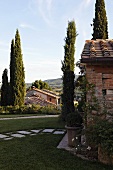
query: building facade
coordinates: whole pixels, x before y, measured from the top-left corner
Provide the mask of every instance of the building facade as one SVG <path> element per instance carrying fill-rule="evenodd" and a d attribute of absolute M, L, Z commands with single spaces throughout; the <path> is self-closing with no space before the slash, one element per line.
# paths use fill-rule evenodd
<path fill-rule="evenodd" d="M 86 77 L 86 78 L 90 84 L 91 83 L 94 84 L 94 91 L 95 95 L 98 100 L 99 106 L 100 106 L 100 110 L 98 111 L 92 111 L 92 114 L 102 114 L 105 109 L 107 111 L 107 115 L 105 115 L 109 117 L 112 113 L 113 115 L 113 40 L 111 40 L 107 39 L 107 40 L 98 39 L 96 40 L 86 40 L 81 57 L 81 64 L 83 68 L 84 66 Z M 87 102 L 92 102 L 90 93 L 87 93 Z"/>
<path fill-rule="evenodd" d="M 44 102 L 45 101 L 49 106 L 49 104 L 58 105 L 60 104 L 60 97 L 53 93 L 49 91 L 37 89 L 38 88 L 33 87 L 33 88 L 27 91 L 26 96 L 26 101 L 29 100 L 29 99 L 34 97 L 36 102 L 36 99 L 39 99 L 43 101 Z M 37 101 L 38 103 L 38 100 Z"/>

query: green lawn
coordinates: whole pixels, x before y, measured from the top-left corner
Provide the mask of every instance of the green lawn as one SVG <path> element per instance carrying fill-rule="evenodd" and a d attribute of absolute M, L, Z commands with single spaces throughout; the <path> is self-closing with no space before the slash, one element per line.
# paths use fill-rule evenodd
<path fill-rule="evenodd" d="M 15 138 L 11 140 L 7 141 L 0 141 L 0 170 L 98 170 L 113 170 L 113 167 L 108 166 L 95 162 L 85 161 L 79 158 L 78 158 L 67 151 L 58 149 L 57 148 L 58 143 L 60 142 L 63 136 L 62 135 L 44 134 L 39 134 L 35 136 L 32 136 L 28 135 L 24 138 L 20 138 L 22 139 Z M 28 130 L 36 128 L 37 129 L 46 127 L 47 128 L 64 128 L 64 124 L 56 118 L 47 118 L 45 119 L 35 119 L 13 120 L 5 120 L 0 121 L 0 133 L 3 132 L 12 131 L 21 129 L 22 130 L 28 129 Z"/>
<path fill-rule="evenodd" d="M 0 114 L 0 118 L 10 118 L 21 117 L 34 116 L 42 116 L 47 114 L 32 113 L 34 114 Z"/>
<path fill-rule="evenodd" d="M 64 128 L 65 124 L 61 122 L 63 121 L 59 120 L 59 118 L 31 118 L 29 119 L 19 119 L 15 120 L 17 119 L 5 120 L 0 120 L 0 133 L 7 132 L 15 131 L 19 130 L 23 130 L 38 129 L 43 128 L 41 129 L 46 128 Z"/>

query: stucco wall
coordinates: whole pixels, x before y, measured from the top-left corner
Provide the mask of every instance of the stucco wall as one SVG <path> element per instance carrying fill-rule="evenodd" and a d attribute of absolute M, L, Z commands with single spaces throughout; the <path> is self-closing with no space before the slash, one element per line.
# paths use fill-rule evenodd
<path fill-rule="evenodd" d="M 30 97 L 34 95 L 38 96 L 44 99 L 45 100 L 46 100 L 57 105 L 58 103 L 58 99 L 48 94 L 49 95 L 45 94 L 44 94 L 38 91 L 34 90 L 31 90 L 27 92 L 26 97 Z"/>

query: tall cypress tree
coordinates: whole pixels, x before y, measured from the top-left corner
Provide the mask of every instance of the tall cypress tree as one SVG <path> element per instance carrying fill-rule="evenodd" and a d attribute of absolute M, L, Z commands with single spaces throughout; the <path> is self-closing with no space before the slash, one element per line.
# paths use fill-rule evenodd
<path fill-rule="evenodd" d="M 12 97 L 12 105 L 18 105 L 20 106 L 24 104 L 25 92 L 25 77 L 23 61 L 22 56 L 21 48 L 21 44 L 19 32 L 20 31 L 16 30 L 15 39 L 15 44 L 13 40 L 12 39 L 11 50 L 12 50 L 11 53 L 10 70 L 10 78 L 12 89 L 12 93 L 11 91 Z"/>
<path fill-rule="evenodd" d="M 11 43 L 11 47 L 10 60 L 10 105 L 14 105 L 14 81 L 15 67 L 15 57 L 14 50 L 15 52 L 14 47 L 15 49 L 14 44 L 14 39 L 12 39 Z"/>
<path fill-rule="evenodd" d="M 66 120 L 67 114 L 72 113 L 70 112 L 74 112 L 75 108 L 74 110 L 74 77 L 75 79 L 74 70 L 74 61 L 75 45 L 76 31 L 75 22 L 73 21 L 69 22 L 68 21 L 67 36 L 65 39 L 64 54 L 65 52 L 64 56 L 64 60 L 62 62 L 62 66 L 61 70 L 63 71 L 63 78 L 62 76 L 63 82 L 63 86 L 62 103 L 62 117 L 65 121 Z"/>
<path fill-rule="evenodd" d="M 93 35 L 92 33 L 93 38 L 91 39 L 108 39 L 108 25 L 106 13 L 105 7 L 105 3 L 104 0 L 96 0 L 95 7 L 95 18 L 93 20 Z"/>
<path fill-rule="evenodd" d="M 6 68 L 3 72 L 2 76 L 2 80 L 1 93 L 1 106 L 7 106 L 8 104 L 8 93 L 9 95 L 8 91 L 9 93 L 8 89 L 9 89 L 8 77 L 7 73 L 8 75 L 8 71 Z"/>

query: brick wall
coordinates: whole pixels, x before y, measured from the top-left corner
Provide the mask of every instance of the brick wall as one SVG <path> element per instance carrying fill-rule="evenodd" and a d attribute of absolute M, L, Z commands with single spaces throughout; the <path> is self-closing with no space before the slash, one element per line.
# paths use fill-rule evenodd
<path fill-rule="evenodd" d="M 99 104 L 101 108 L 100 112 L 102 112 L 102 108 L 103 104 L 102 103 L 106 102 L 106 106 L 108 111 L 112 113 L 113 113 L 113 66 L 94 65 L 86 65 L 86 75 L 88 82 L 89 82 L 95 85 L 95 95 L 97 98 L 99 102 Z M 87 99 L 90 99 L 91 98 L 90 94 L 88 94 L 87 97 Z M 91 101 L 89 100 L 88 100 L 89 102 Z M 104 93 L 104 97 L 103 95 Z"/>

